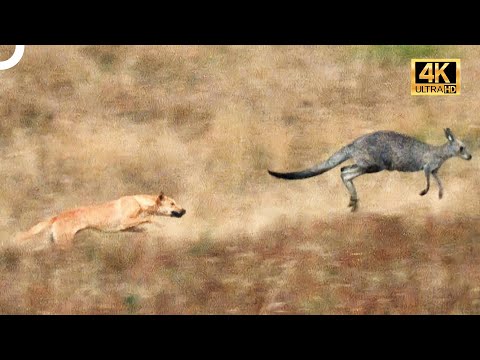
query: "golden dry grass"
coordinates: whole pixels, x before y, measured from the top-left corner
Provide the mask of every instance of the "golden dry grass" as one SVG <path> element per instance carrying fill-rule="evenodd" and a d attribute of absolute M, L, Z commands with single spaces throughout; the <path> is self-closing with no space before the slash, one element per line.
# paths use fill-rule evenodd
<path fill-rule="evenodd" d="M 23 59 L 15 68 L 0 72 L 0 146 L 2 150 L 0 196 L 0 226 L 2 246 L 0 260 L 0 313 L 479 313 L 478 228 L 479 192 L 477 184 L 480 125 L 477 119 L 480 93 L 479 47 L 428 46 L 27 46 Z M 439 171 L 445 185 L 445 197 L 439 202 L 435 187 L 425 198 L 417 195 L 424 185 L 423 174 L 383 173 L 364 176 L 355 181 L 361 201 L 358 215 L 347 210 L 348 196 L 336 169 L 316 178 L 298 182 L 285 182 L 269 177 L 265 169 L 295 170 L 318 162 L 343 145 L 366 132 L 384 129 L 397 130 L 436 144 L 444 143 L 443 128 L 448 126 L 469 145 L 474 160 L 451 159 Z M 72 252 L 44 252 L 32 254 L 10 245 L 11 235 L 67 208 L 114 199 L 126 194 L 157 193 L 161 190 L 173 197 L 189 212 L 181 219 L 163 219 L 161 228 L 151 226 L 143 233 L 101 234 L 91 231 L 80 233 Z M 410 57 L 460 57 L 462 61 L 462 95 L 455 97 L 414 97 L 409 94 Z M 14 48 L 0 45 L 0 59 L 7 58 Z"/>

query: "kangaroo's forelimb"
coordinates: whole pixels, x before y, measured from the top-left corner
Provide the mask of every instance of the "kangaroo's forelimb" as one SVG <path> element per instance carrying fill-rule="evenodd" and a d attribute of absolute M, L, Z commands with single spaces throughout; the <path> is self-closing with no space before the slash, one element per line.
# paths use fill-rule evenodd
<path fill-rule="evenodd" d="M 420 195 L 423 196 L 427 194 L 429 190 L 430 186 L 430 176 L 431 172 L 430 168 L 426 167 L 425 170 L 424 170 L 427 183 L 427 185 L 425 189 L 420 192 Z"/>
<path fill-rule="evenodd" d="M 432 175 L 436 181 L 438 185 L 439 189 L 439 199 L 442 199 L 443 195 L 443 186 L 441 181 L 439 177 L 438 176 L 438 168 L 434 170 L 432 170 L 428 167 L 424 167 L 426 168 L 424 170 L 427 183 L 426 188 L 420 192 L 420 195 L 423 196 L 428 193 L 430 186 L 430 175 Z"/>
<path fill-rule="evenodd" d="M 438 176 L 438 169 L 437 169 L 433 171 L 432 170 L 432 174 L 438 185 L 439 189 L 439 194 L 438 192 L 439 199 L 442 199 L 443 195 L 443 187 L 442 182 L 441 182 L 439 177 Z"/>

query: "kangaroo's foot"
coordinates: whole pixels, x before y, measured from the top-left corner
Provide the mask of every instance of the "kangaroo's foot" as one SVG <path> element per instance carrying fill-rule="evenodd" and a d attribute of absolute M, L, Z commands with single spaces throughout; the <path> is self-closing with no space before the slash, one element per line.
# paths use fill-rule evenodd
<path fill-rule="evenodd" d="M 439 199 L 442 199 L 443 195 L 443 190 L 440 190 L 438 195 Z"/>
<path fill-rule="evenodd" d="M 423 196 L 428 193 L 428 189 L 426 189 L 422 190 L 419 194 L 419 195 Z"/>
<path fill-rule="evenodd" d="M 349 204 L 347 206 L 352 208 L 351 211 L 354 212 L 358 209 L 358 199 L 352 198 L 351 197 Z"/>

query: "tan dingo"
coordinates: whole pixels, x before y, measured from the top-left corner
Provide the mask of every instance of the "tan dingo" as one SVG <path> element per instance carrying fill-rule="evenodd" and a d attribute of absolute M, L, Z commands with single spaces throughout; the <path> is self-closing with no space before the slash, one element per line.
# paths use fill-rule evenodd
<path fill-rule="evenodd" d="M 159 195 L 141 195 L 125 196 L 113 201 L 102 204 L 79 208 L 67 211 L 46 221 L 41 222 L 34 226 L 29 230 L 16 236 L 17 241 L 27 240 L 38 234 L 48 230 L 49 240 L 53 243 L 63 246 L 70 245 L 76 233 L 83 229 L 91 228 L 107 232 L 116 232 L 132 228 L 144 223 L 152 222 L 155 216 L 182 217 L 186 212 L 186 210 L 177 205 L 174 200 L 166 196 L 162 193 Z"/>

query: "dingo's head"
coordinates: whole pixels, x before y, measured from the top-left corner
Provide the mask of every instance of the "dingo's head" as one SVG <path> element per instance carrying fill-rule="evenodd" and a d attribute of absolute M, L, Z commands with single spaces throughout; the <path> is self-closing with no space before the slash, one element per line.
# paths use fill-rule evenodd
<path fill-rule="evenodd" d="M 157 196 L 156 203 L 156 214 L 161 216 L 182 217 L 186 212 L 186 210 L 176 204 L 175 200 L 165 196 L 162 191 L 158 197 Z"/>
<path fill-rule="evenodd" d="M 466 160 L 471 160 L 473 156 L 469 153 L 465 144 L 454 136 L 452 132 L 449 128 L 445 128 L 447 129 L 444 129 L 445 135 L 449 142 L 450 147 L 455 155 L 460 157 Z"/>

